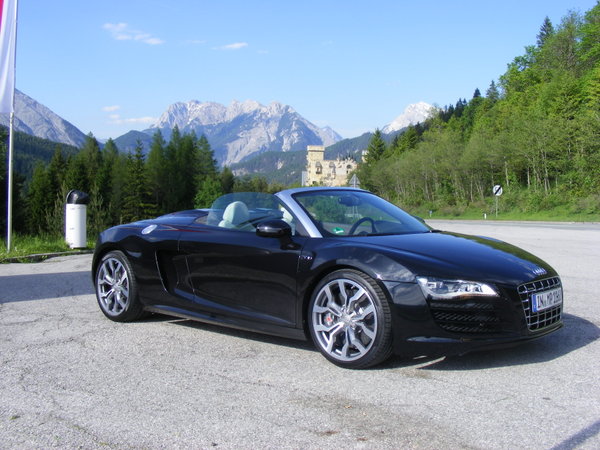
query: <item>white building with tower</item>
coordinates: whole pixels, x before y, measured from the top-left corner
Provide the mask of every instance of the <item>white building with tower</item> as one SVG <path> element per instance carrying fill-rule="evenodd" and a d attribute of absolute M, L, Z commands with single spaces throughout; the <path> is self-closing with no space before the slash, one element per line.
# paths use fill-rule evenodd
<path fill-rule="evenodd" d="M 324 160 L 325 147 L 321 145 L 309 145 L 307 148 L 307 165 L 306 170 L 302 174 L 302 186 L 347 186 L 349 181 L 348 177 L 357 167 L 357 162 L 350 158 L 331 160 Z"/>

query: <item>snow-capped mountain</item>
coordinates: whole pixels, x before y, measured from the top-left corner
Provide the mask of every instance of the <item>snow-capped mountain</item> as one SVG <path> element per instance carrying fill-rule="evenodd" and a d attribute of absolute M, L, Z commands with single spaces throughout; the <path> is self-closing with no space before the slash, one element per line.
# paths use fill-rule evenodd
<path fill-rule="evenodd" d="M 79 147 L 85 142 L 86 135 L 73 125 L 60 117 L 48 108 L 18 90 L 15 90 L 15 111 L 14 130 L 23 132 L 27 134 L 57 142 Z M 0 114 L 0 124 L 9 127 L 9 115 L 5 114 Z"/>
<path fill-rule="evenodd" d="M 411 125 L 415 125 L 427 119 L 431 115 L 434 110 L 433 106 L 424 102 L 417 102 L 419 103 L 412 104 L 406 107 L 403 113 L 397 117 L 389 124 L 383 127 L 382 132 L 386 134 L 401 130 Z"/>
<path fill-rule="evenodd" d="M 170 105 L 155 124 L 145 132 L 152 134 L 158 129 L 167 140 L 176 125 L 182 133 L 194 131 L 197 136 L 206 135 L 218 161 L 226 166 L 240 161 L 251 155 L 269 151 L 285 151 L 305 150 L 307 145 L 330 145 L 342 139 L 339 135 L 329 127 L 320 128 L 305 119 L 291 107 L 274 101 L 266 106 L 252 100 L 242 102 L 234 101 L 227 107 L 218 103 L 193 101 L 180 102 Z"/>

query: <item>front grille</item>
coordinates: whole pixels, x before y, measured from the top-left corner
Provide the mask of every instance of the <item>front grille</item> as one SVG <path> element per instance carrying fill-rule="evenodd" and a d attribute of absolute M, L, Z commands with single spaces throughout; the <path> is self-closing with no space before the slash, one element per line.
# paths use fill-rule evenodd
<path fill-rule="evenodd" d="M 546 279 L 524 284 L 518 287 L 519 294 L 523 307 L 527 324 L 530 331 L 536 331 L 559 322 L 562 314 L 562 304 L 536 313 L 532 311 L 532 295 L 538 293 L 561 287 L 562 285 L 559 277 L 555 277 Z"/>
<path fill-rule="evenodd" d="M 459 302 L 437 301 L 432 300 L 430 303 L 431 310 L 434 320 L 442 329 L 452 332 L 480 334 L 483 333 L 491 333 L 499 331 L 500 319 L 496 313 L 493 304 L 480 302 L 482 303 L 469 302 L 465 303 Z"/>

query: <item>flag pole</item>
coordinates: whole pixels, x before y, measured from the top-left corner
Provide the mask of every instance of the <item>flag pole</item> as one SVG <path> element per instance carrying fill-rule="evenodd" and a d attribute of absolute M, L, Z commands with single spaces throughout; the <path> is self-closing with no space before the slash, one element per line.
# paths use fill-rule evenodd
<path fill-rule="evenodd" d="M 10 107 L 9 132 L 8 164 L 7 215 L 7 238 L 6 242 L 7 254 L 11 253 L 12 245 L 12 227 L 13 195 L 13 172 L 14 130 L 16 67 L 16 47 L 17 33 L 18 11 L 18 0 L 14 0 L 14 12 L 4 11 L 9 12 L 9 16 L 2 20 L 6 28 L 12 17 L 14 20 L 14 27 L 9 28 L 8 37 L 6 36 L 7 30 L 3 29 L 3 51 L 7 52 L 9 63 L 12 62 L 12 66 L 7 70 L 12 71 L 12 76 L 7 77 L 11 80 L 12 86 L 12 95 Z M 4 72 L 3 79 L 6 74 Z M 3 6 L 4 0 L 1 4 Z"/>
<path fill-rule="evenodd" d="M 13 128 L 14 122 L 14 93 L 13 95 L 13 105 L 9 121 L 9 137 L 8 160 L 8 180 L 7 219 L 7 254 L 11 253 L 12 243 L 12 222 L 13 194 L 13 158 L 14 136 L 14 132 Z"/>

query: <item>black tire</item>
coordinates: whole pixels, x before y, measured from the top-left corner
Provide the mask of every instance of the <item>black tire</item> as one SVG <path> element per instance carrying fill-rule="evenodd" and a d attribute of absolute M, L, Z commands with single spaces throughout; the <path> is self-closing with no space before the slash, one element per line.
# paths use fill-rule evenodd
<path fill-rule="evenodd" d="M 390 357 L 392 353 L 392 330 L 390 305 L 380 286 L 369 276 L 357 270 L 344 269 L 333 272 L 322 279 L 314 290 L 308 309 L 308 322 L 311 336 L 316 346 L 327 359 L 337 365 L 345 368 L 362 369 L 377 365 Z"/>
<path fill-rule="evenodd" d="M 120 251 L 112 251 L 103 256 L 97 268 L 94 281 L 97 300 L 100 308 L 104 315 L 111 320 L 118 322 L 124 322 L 137 320 L 146 315 L 142 304 L 139 300 L 137 284 L 135 276 L 130 263 L 126 256 Z"/>

